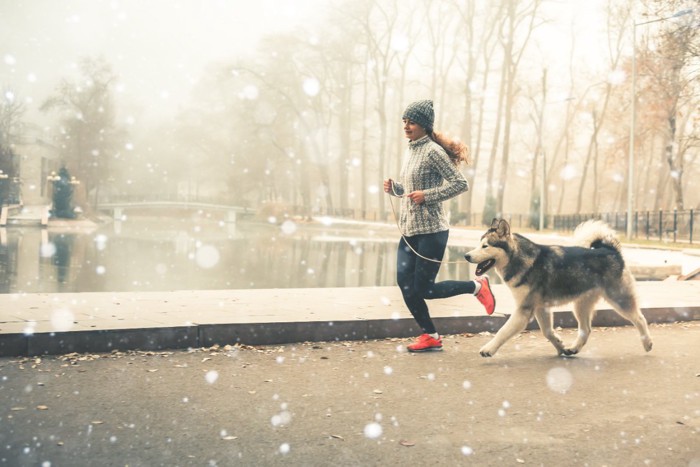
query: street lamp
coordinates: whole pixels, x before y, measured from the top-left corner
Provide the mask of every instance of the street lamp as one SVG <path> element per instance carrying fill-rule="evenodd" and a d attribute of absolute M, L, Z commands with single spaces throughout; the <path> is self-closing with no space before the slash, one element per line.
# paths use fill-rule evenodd
<path fill-rule="evenodd" d="M 546 211 L 547 207 L 546 186 L 547 160 L 544 145 L 543 138 L 545 111 L 546 104 L 567 102 L 576 99 L 571 96 L 555 101 L 547 102 L 547 68 L 544 68 L 542 78 L 542 100 L 539 119 L 540 120 L 538 137 L 539 141 L 541 161 L 541 172 L 539 218 L 539 231 L 543 231 L 545 225 Z M 584 95 L 589 91 L 589 87 Z"/>
<path fill-rule="evenodd" d="M 694 9 L 685 9 L 677 12 L 670 16 L 638 23 L 633 22 L 632 53 L 632 93 L 630 111 L 630 138 L 629 136 L 627 195 L 627 210 L 626 235 L 629 240 L 632 236 L 633 199 L 634 163 L 634 151 L 636 127 L 636 82 L 637 78 L 636 57 L 636 31 L 637 27 L 667 20 L 694 13 Z"/>
<path fill-rule="evenodd" d="M 546 179 L 546 155 L 544 150 L 543 137 L 544 115 L 544 109 L 546 102 L 546 86 L 547 70 L 546 67 L 543 71 L 542 82 L 543 93 L 542 100 L 542 105 L 540 111 L 540 117 L 539 140 L 542 161 L 541 162 L 541 174 L 542 178 L 540 188 L 539 231 L 542 232 L 545 224 L 545 203 L 546 193 L 545 189 Z"/>

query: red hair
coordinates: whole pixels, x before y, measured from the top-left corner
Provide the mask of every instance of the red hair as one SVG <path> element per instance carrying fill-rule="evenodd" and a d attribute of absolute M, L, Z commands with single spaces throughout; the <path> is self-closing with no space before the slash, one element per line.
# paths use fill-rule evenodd
<path fill-rule="evenodd" d="M 470 164 L 470 152 L 468 147 L 461 140 L 449 138 L 445 134 L 433 130 L 430 134 L 431 139 L 443 148 L 449 157 L 455 165 L 459 166 L 461 162 L 465 162 L 467 165 Z"/>

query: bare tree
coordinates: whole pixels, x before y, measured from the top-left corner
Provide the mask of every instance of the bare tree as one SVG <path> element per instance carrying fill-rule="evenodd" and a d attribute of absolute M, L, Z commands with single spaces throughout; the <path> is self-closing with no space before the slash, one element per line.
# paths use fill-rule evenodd
<path fill-rule="evenodd" d="M 26 111 L 26 106 L 12 88 L 8 87 L 2 90 L 2 95 L 0 95 L 0 170 L 3 176 L 0 180 L 0 206 L 7 199 L 10 192 L 10 181 L 16 178 L 19 174 L 19 160 L 15 150 L 15 146 L 22 142 L 24 126 L 23 118 Z"/>
<path fill-rule="evenodd" d="M 472 164 L 466 175 L 470 189 L 464 196 L 459 197 L 458 209 L 467 219 L 471 218 L 472 207 L 475 179 L 475 175 L 479 167 L 481 143 L 484 132 L 484 111 L 486 103 L 484 95 L 488 85 L 488 79 L 493 61 L 494 49 L 498 43 L 495 31 L 498 25 L 498 19 L 505 7 L 502 2 L 494 4 L 490 2 L 483 4 L 486 10 L 477 12 L 475 1 L 467 0 L 463 2 L 455 1 L 455 6 L 461 19 L 461 25 L 465 39 L 463 52 L 464 56 L 460 62 L 463 73 L 464 107 L 464 114 L 461 135 L 470 148 Z M 477 81 L 479 71 L 478 58 L 482 57 L 482 84 L 478 88 Z M 472 115 L 476 111 L 476 118 Z M 476 89 L 477 96 L 473 95 Z"/>
<path fill-rule="evenodd" d="M 393 64 L 397 57 L 397 51 L 392 46 L 392 37 L 399 19 L 399 10 L 397 1 L 393 0 L 389 2 L 372 2 L 368 4 L 369 8 L 362 11 L 363 16 L 356 16 L 355 18 L 363 28 L 367 44 L 368 57 L 372 61 L 369 69 L 374 88 L 379 131 L 378 140 L 378 167 L 381 173 L 385 173 L 389 167 L 387 153 L 388 123 L 387 113 L 389 97 L 390 76 Z M 385 213 L 385 199 L 384 192 L 379 192 L 379 213 Z"/>
<path fill-rule="evenodd" d="M 11 87 L 7 87 L 2 90 L 2 95 L 0 95 L 0 169 L 11 176 L 15 176 L 13 160 L 14 158 L 14 148 L 17 144 L 22 143 L 25 125 L 23 119 L 26 112 L 26 106 L 22 100 Z"/>
<path fill-rule="evenodd" d="M 529 40 L 536 25 L 538 10 L 541 4 L 541 0 L 533 0 L 523 4 L 514 0 L 505 0 L 507 5 L 506 14 L 501 29 L 501 36 L 503 44 L 504 64 L 502 93 L 505 97 L 503 113 L 503 150 L 501 154 L 500 171 L 497 183 L 496 211 L 502 213 L 509 165 L 511 129 L 513 122 L 513 117 L 512 113 L 515 102 L 515 97 L 519 89 L 515 85 L 519 65 L 527 47 Z M 516 31 L 523 29 L 524 36 L 516 42 Z"/>
<path fill-rule="evenodd" d="M 685 207 L 684 190 L 687 158 L 691 157 L 688 152 L 697 147 L 698 134 L 696 125 L 690 115 L 699 106 L 697 78 L 698 67 L 696 56 L 698 46 L 697 11 L 694 16 L 692 10 L 681 10 L 685 3 L 673 1 L 662 5 L 650 3 L 651 10 L 650 19 L 638 25 L 643 32 L 641 44 L 634 44 L 637 61 L 637 75 L 641 77 L 635 91 L 639 103 L 636 133 L 640 136 L 637 147 L 643 147 L 647 138 L 658 138 L 661 142 L 660 158 L 668 169 L 667 176 L 662 172 L 656 194 L 655 203 L 661 202 L 667 185 L 672 191 L 672 207 L 681 210 Z"/>
<path fill-rule="evenodd" d="M 100 183 L 109 177 L 110 159 L 114 156 L 117 132 L 112 87 L 118 77 L 103 57 L 99 58 L 85 58 L 80 61 L 79 68 L 82 75 L 78 81 L 62 80 L 58 86 L 55 94 L 44 101 L 40 108 L 43 111 L 58 110 L 62 112 L 63 129 L 59 140 L 63 155 L 63 160 L 70 172 L 80 180 L 88 194 L 93 191 L 93 203 L 97 203 Z"/>
<path fill-rule="evenodd" d="M 594 212 L 598 212 L 598 199 L 599 195 L 598 186 L 599 182 L 598 161 L 598 137 L 607 120 L 609 107 L 614 91 L 614 86 L 607 78 L 600 82 L 589 86 L 584 93 L 584 97 L 594 87 L 604 85 L 602 97 L 596 97 L 593 101 L 592 109 L 584 109 L 591 114 L 592 129 L 585 157 L 576 203 L 576 213 L 580 213 L 583 205 L 584 191 L 588 175 L 588 167 L 593 163 L 593 172 L 592 177 L 593 183 L 591 208 Z M 608 11 L 608 23 L 609 66 L 610 70 L 616 70 L 622 64 L 625 40 L 625 30 L 623 26 L 630 16 L 630 9 L 626 7 L 617 8 L 609 2 Z"/>

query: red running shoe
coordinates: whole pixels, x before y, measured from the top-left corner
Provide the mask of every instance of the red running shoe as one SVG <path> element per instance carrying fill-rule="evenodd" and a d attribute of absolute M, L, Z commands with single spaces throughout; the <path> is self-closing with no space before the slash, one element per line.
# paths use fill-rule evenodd
<path fill-rule="evenodd" d="M 414 343 L 407 346 L 409 352 L 441 351 L 443 350 L 442 346 L 442 342 L 441 338 L 436 339 L 432 337 L 428 334 L 421 334 Z"/>
<path fill-rule="evenodd" d="M 476 294 L 476 298 L 482 303 L 485 308 L 488 315 L 493 314 L 496 305 L 496 301 L 494 296 L 490 288 L 489 280 L 488 276 L 483 276 L 475 278 L 481 285 L 481 290 Z"/>

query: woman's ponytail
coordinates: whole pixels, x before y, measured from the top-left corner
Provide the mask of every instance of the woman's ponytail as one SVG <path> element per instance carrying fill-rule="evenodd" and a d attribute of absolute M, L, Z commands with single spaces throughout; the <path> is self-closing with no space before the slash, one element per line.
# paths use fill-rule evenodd
<path fill-rule="evenodd" d="M 457 139 L 451 139 L 442 133 L 433 130 L 430 134 L 431 139 L 443 148 L 454 164 L 458 166 L 464 161 L 468 166 L 471 162 L 469 148 L 461 141 Z"/>

